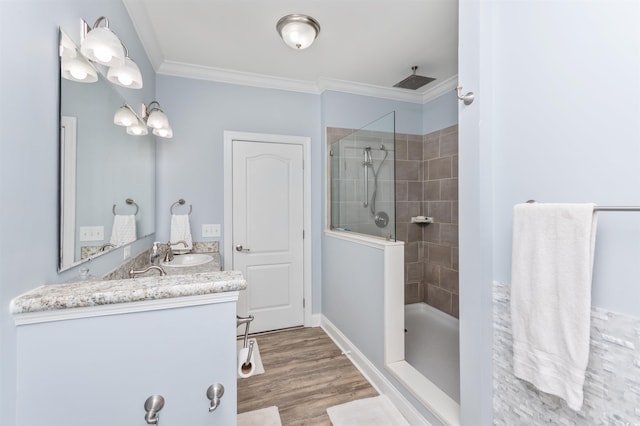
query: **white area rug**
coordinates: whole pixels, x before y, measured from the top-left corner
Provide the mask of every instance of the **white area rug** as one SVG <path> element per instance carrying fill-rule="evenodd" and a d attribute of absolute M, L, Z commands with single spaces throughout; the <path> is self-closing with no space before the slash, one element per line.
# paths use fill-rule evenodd
<path fill-rule="evenodd" d="M 343 404 L 330 407 L 326 410 L 334 426 L 410 426 L 402 415 L 386 396 L 382 395 L 380 396 L 353 401 Z"/>
<path fill-rule="evenodd" d="M 256 365 L 253 375 L 263 374 L 265 372 L 261 358 L 258 346 L 257 340 L 254 338 L 248 338 L 248 346 L 251 341 L 255 342 L 254 343 L 253 350 L 254 361 Z M 237 351 L 241 351 L 240 350 L 243 346 L 244 339 L 237 340 Z"/>
<path fill-rule="evenodd" d="M 277 406 L 272 406 L 266 408 L 238 414 L 237 421 L 238 426 L 282 426 Z"/>

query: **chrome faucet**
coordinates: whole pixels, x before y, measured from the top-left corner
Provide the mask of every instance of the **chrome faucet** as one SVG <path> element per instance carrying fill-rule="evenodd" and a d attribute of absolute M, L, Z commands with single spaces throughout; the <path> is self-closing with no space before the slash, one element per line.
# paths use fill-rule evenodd
<path fill-rule="evenodd" d="M 160 266 L 156 265 L 151 265 L 143 270 L 137 271 L 132 267 L 130 268 L 129 272 L 129 276 L 130 278 L 134 278 L 138 275 L 144 274 L 145 273 L 151 270 L 157 270 L 160 272 L 160 276 L 165 276 L 167 275 L 165 270 Z"/>
<path fill-rule="evenodd" d="M 104 244 L 98 248 L 98 251 L 101 252 L 105 251 L 108 248 L 112 248 L 116 247 L 116 245 L 111 243 L 106 243 Z"/>
<path fill-rule="evenodd" d="M 163 261 L 164 262 L 166 263 L 172 261 L 174 257 L 173 251 L 172 249 L 172 245 L 183 244 L 186 249 L 188 246 L 187 242 L 183 240 L 181 240 L 174 243 L 168 242 L 166 244 L 165 255 Z"/>

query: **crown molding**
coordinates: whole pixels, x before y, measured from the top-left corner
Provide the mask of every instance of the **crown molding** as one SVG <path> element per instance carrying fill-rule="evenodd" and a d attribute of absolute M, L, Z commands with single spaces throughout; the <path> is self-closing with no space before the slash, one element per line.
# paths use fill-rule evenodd
<path fill-rule="evenodd" d="M 252 73 L 191 64 L 173 61 L 164 61 L 157 69 L 158 74 L 219 82 L 224 83 L 257 87 L 264 88 L 285 90 L 306 93 L 319 94 L 318 86 L 314 82 L 301 80 L 297 80 Z"/>
<path fill-rule="evenodd" d="M 198 65 L 174 61 L 162 61 L 157 68 L 157 74 L 211 81 L 223 83 L 314 94 L 320 94 L 326 90 L 335 91 L 411 103 L 424 104 L 455 88 L 457 84 L 457 75 L 450 78 L 422 93 L 399 88 L 391 88 L 334 79 L 320 78 L 317 82 L 305 80 L 298 80 L 259 74 Z"/>
<path fill-rule="evenodd" d="M 458 76 L 457 74 L 441 82 L 425 92 L 422 96 L 421 104 L 425 104 L 441 96 L 450 91 L 455 90 L 458 85 Z"/>

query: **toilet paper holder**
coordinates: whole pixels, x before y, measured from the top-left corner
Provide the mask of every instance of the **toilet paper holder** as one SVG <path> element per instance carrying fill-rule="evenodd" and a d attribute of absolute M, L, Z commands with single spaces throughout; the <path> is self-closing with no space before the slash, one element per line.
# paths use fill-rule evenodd
<path fill-rule="evenodd" d="M 254 320 L 254 316 L 250 315 L 246 317 L 242 317 L 237 315 L 237 327 L 239 327 L 244 324 L 245 326 L 243 345 L 243 348 L 247 348 L 248 344 L 248 338 L 250 325 L 253 320 Z"/>

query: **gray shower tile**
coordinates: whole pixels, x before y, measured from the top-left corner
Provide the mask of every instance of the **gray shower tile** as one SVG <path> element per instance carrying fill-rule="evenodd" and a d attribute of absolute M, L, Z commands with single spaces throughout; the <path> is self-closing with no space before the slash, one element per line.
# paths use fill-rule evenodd
<path fill-rule="evenodd" d="M 452 297 L 451 293 L 436 286 L 429 285 L 427 291 L 427 303 L 432 306 L 446 313 L 451 314 L 452 309 Z"/>
<path fill-rule="evenodd" d="M 458 125 L 456 124 L 442 129 L 439 132 L 441 136 L 443 135 L 447 135 L 451 133 L 457 133 L 458 131 Z"/>
<path fill-rule="evenodd" d="M 443 157 L 458 154 L 458 136 L 457 132 L 454 132 L 446 134 L 442 134 L 440 138 L 440 156 Z"/>
<path fill-rule="evenodd" d="M 408 201 L 423 201 L 423 181 L 407 181 L 408 197 Z"/>
<path fill-rule="evenodd" d="M 420 253 L 419 247 L 421 243 L 419 242 L 415 242 L 407 243 L 405 242 L 404 258 L 406 263 L 416 262 L 420 260 L 419 251 Z"/>
<path fill-rule="evenodd" d="M 452 158 L 452 177 L 458 177 L 458 155 L 454 155 Z"/>
<path fill-rule="evenodd" d="M 404 181 L 397 180 L 395 186 L 395 191 L 396 201 L 408 201 L 408 190 L 407 181 L 402 180 Z"/>
<path fill-rule="evenodd" d="M 458 271 L 457 271 L 444 267 L 440 269 L 440 287 L 452 293 L 458 294 L 459 290 L 459 275 Z"/>
<path fill-rule="evenodd" d="M 429 160 L 440 157 L 439 135 L 438 132 L 435 132 L 424 136 L 423 141 L 423 160 Z"/>
<path fill-rule="evenodd" d="M 440 200 L 441 188 L 441 180 L 434 180 L 432 181 L 426 181 L 424 184 L 424 188 L 423 201 L 436 201 Z"/>
<path fill-rule="evenodd" d="M 422 168 L 422 161 L 409 161 L 401 160 L 396 162 L 396 180 L 407 180 L 416 181 L 421 180 Z"/>
<path fill-rule="evenodd" d="M 451 248 L 448 246 L 443 246 L 443 245 L 428 243 L 428 256 L 429 262 L 439 265 L 447 267 L 451 267 L 452 263 L 451 254 Z"/>
<path fill-rule="evenodd" d="M 444 179 L 452 177 L 452 157 L 443 157 L 445 158 L 440 158 L 429 161 L 429 180 L 436 179 Z"/>
<path fill-rule="evenodd" d="M 458 201 L 453 201 L 452 204 L 451 214 L 452 214 L 451 222 L 457 224 L 458 222 Z"/>
<path fill-rule="evenodd" d="M 459 251 L 458 247 L 454 247 L 453 249 L 452 247 L 452 268 L 455 270 L 459 270 Z"/>
<path fill-rule="evenodd" d="M 422 301 L 420 289 L 420 283 L 416 282 L 405 284 L 405 290 L 404 294 L 405 298 L 405 304 L 417 303 Z"/>
<path fill-rule="evenodd" d="M 451 201 L 437 201 L 431 202 L 431 200 L 428 204 L 428 211 L 427 216 L 433 217 L 435 222 L 446 223 L 451 223 Z"/>
<path fill-rule="evenodd" d="M 453 224 L 441 223 L 440 226 L 440 240 L 441 244 L 446 245 L 453 247 L 458 247 L 458 225 Z"/>
<path fill-rule="evenodd" d="M 459 318 L 459 296 L 456 294 L 452 294 L 452 310 L 451 315 L 455 317 L 455 318 Z"/>
<path fill-rule="evenodd" d="M 424 241 L 432 243 L 440 243 L 440 223 L 431 223 L 433 224 L 419 225 L 424 227 L 423 233 Z"/>
<path fill-rule="evenodd" d="M 418 281 L 423 280 L 423 266 L 422 262 L 417 262 L 411 263 L 406 264 L 407 282 Z"/>
<path fill-rule="evenodd" d="M 421 241 L 423 240 L 423 230 L 422 225 L 417 224 L 413 223 L 409 223 L 407 226 L 407 241 L 411 243 Z"/>
<path fill-rule="evenodd" d="M 408 224 L 397 221 L 396 226 L 396 239 L 399 241 L 407 242 L 407 228 Z"/>
<path fill-rule="evenodd" d="M 435 264 L 431 262 L 423 262 L 423 266 L 424 270 L 423 275 L 423 280 L 425 284 L 438 285 L 440 280 L 440 266 Z"/>
<path fill-rule="evenodd" d="M 407 155 L 408 149 L 407 141 L 406 138 L 396 138 L 395 147 L 395 156 L 396 160 L 406 160 L 408 159 Z"/>
<path fill-rule="evenodd" d="M 423 160 L 423 143 L 421 138 L 416 138 L 410 136 L 407 141 L 407 158 L 411 160 Z"/>
<path fill-rule="evenodd" d="M 458 178 L 452 178 L 450 179 L 444 179 L 440 181 L 441 187 L 440 196 L 440 200 L 457 201 L 458 199 Z"/>

